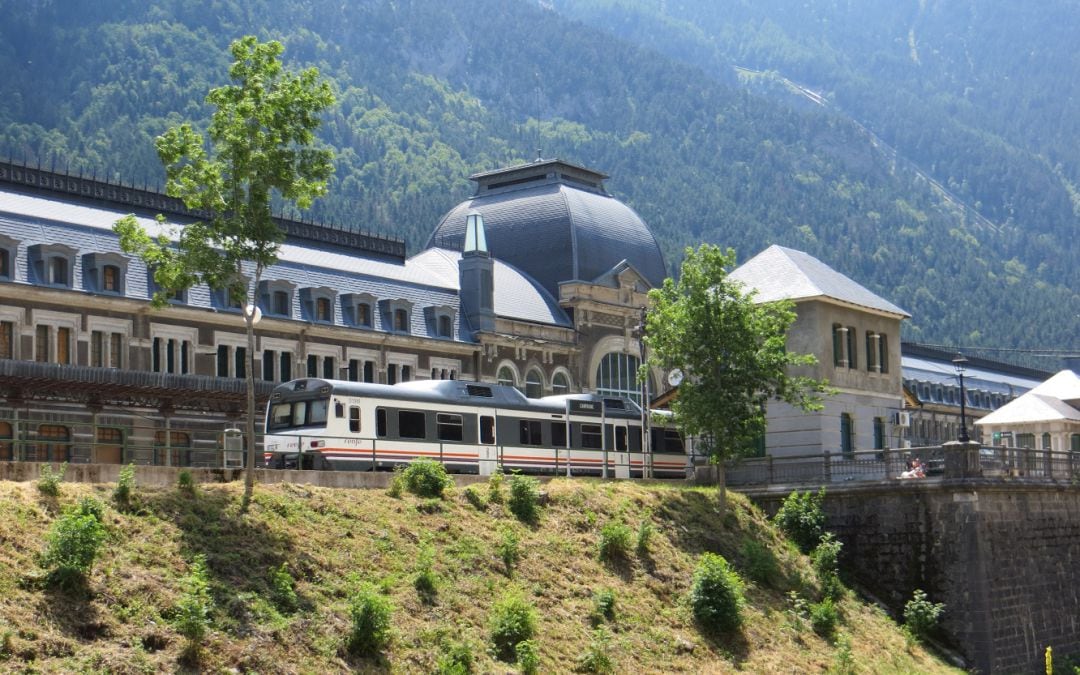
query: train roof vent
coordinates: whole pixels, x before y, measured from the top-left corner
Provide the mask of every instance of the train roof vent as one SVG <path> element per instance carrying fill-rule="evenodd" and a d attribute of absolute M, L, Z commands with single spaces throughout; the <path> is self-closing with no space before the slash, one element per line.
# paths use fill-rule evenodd
<path fill-rule="evenodd" d="M 491 387 L 476 385 L 467 385 L 467 393 L 469 396 L 490 398 L 494 397 Z"/>
<path fill-rule="evenodd" d="M 605 406 L 608 409 L 616 409 L 621 410 L 625 409 L 625 405 L 623 399 L 604 398 Z"/>

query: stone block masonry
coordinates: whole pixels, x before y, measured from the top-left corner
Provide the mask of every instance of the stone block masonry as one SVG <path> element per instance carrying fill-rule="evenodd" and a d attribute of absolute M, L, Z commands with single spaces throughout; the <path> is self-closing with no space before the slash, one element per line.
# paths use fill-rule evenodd
<path fill-rule="evenodd" d="M 828 489 L 825 505 L 829 527 L 844 543 L 842 565 L 851 578 L 885 601 L 898 617 L 916 587 L 925 590 L 932 601 L 946 603 L 941 625 L 948 639 L 980 673 L 1042 672 L 1045 647 L 1053 646 L 1056 661 L 1080 657 L 1080 486 L 1033 484 L 986 479 L 970 479 L 962 481 L 910 481 Z M 775 511 L 784 495 L 774 490 L 751 495 L 769 511 Z"/>

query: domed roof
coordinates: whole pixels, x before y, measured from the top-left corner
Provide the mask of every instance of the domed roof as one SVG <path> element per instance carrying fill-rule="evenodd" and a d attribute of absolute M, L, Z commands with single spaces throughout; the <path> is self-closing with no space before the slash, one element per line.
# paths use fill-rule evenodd
<path fill-rule="evenodd" d="M 464 237 L 466 215 L 474 209 L 483 215 L 488 248 L 493 257 L 509 262 L 533 277 L 555 298 L 559 297 L 558 284 L 565 281 L 593 281 L 625 259 L 654 286 L 660 286 L 667 273 L 658 245 L 647 225 L 633 210 L 607 193 L 602 184 L 605 175 L 558 160 L 539 160 L 533 163 L 470 176 L 477 184 L 477 192 L 472 198 L 458 205 L 445 215 L 429 239 L 428 246 L 439 246 L 461 250 Z"/>

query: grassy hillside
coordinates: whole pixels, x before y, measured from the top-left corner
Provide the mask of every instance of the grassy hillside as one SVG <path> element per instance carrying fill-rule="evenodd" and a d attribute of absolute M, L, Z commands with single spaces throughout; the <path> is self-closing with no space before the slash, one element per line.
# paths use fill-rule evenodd
<path fill-rule="evenodd" d="M 521 525 L 500 503 L 478 509 L 456 488 L 442 502 L 390 496 L 383 491 L 330 490 L 300 486 L 261 486 L 248 516 L 238 514 L 241 485 L 200 486 L 193 494 L 176 489 L 137 488 L 131 507 L 119 512 L 110 502 L 111 486 L 62 485 L 59 498 L 45 497 L 30 483 L 0 482 L 0 670 L 44 672 L 146 672 L 199 669 L 209 672 L 434 672 L 440 657 L 455 647 L 473 654 L 473 672 L 513 672 L 491 656 L 488 623 L 492 603 L 508 589 L 517 589 L 537 608 L 540 672 L 569 672 L 596 642 L 591 618 L 595 592 L 610 588 L 616 598 L 613 619 L 597 619 L 608 637 L 606 651 L 616 672 L 822 672 L 841 665 L 848 653 L 855 672 L 944 672 L 949 670 L 917 646 L 907 645 L 899 629 L 882 612 L 847 594 L 840 604 L 842 620 L 837 640 L 823 640 L 793 611 L 788 592 L 794 590 L 813 602 L 819 592 L 811 567 L 746 500 L 734 494 L 725 524 L 718 523 L 715 492 L 674 486 L 558 480 L 544 486 L 548 499 L 535 526 Z M 737 634 L 708 638 L 694 625 L 687 597 L 697 557 L 707 550 L 723 554 L 745 575 L 747 541 L 764 544 L 780 563 L 771 586 L 747 581 L 745 620 Z M 84 593 L 49 590 L 39 561 L 48 528 L 58 515 L 88 494 L 103 501 L 107 540 Z M 350 656 L 345 646 L 350 627 L 349 599 L 364 581 L 374 582 L 393 603 L 391 643 L 377 660 Z M 176 611 L 194 558 L 205 554 L 214 604 L 211 633 L 193 657 L 175 626 Z M 647 553 L 631 550 L 613 563 L 600 562 L 597 552 L 601 527 L 619 520 L 636 532 L 644 519 L 654 527 Z M 297 609 L 283 612 L 268 579 L 283 563 L 296 579 Z M 522 557 L 509 574 L 496 548 L 509 529 L 519 537 Z M 420 595 L 413 582 L 426 550 L 433 553 L 435 593 Z"/>

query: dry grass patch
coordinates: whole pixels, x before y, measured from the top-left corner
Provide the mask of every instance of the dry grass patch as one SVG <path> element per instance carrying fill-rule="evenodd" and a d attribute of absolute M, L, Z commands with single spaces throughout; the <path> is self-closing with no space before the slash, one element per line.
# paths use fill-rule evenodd
<path fill-rule="evenodd" d="M 45 672 L 257 671 L 261 673 L 378 671 L 430 672 L 453 659 L 471 659 L 473 672 L 508 672 L 496 659 L 489 639 L 489 617 L 494 600 L 513 587 L 536 609 L 540 672 L 570 671 L 594 641 L 595 590 L 610 588 L 617 610 L 602 622 L 607 637 L 604 649 L 616 672 L 825 671 L 837 659 L 837 648 L 791 618 L 790 589 L 815 598 L 812 568 L 743 497 L 731 494 L 727 518 L 721 524 L 714 490 L 583 480 L 556 480 L 541 486 L 548 497 L 533 525 L 522 524 L 498 501 L 477 508 L 460 490 L 450 489 L 436 510 L 409 493 L 395 498 L 380 490 L 354 491 L 283 485 L 258 486 L 250 513 L 240 514 L 241 485 L 201 485 L 195 492 L 137 487 L 127 510 L 105 509 L 107 540 L 91 575 L 87 595 L 78 599 L 45 589 L 36 580 L 46 531 L 62 508 L 91 493 L 106 503 L 112 487 L 64 484 L 55 501 L 45 501 L 32 484 L 0 483 L 0 620 L 0 671 L 29 669 Z M 747 607 L 740 632 L 710 639 L 695 626 L 686 597 L 698 557 L 705 551 L 721 554 L 746 577 L 745 541 L 750 538 L 774 554 L 780 572 L 770 585 L 746 582 Z M 842 633 L 848 636 L 856 672 L 947 672 L 947 668 L 917 647 L 909 648 L 893 621 L 849 595 L 841 599 Z M 345 644 L 351 629 L 350 600 L 362 584 L 371 584 L 394 605 L 389 644 L 375 657 L 354 656 Z M 196 555 L 205 555 L 214 608 L 203 648 L 193 657 L 173 623 L 185 577 Z M 601 560 L 596 551 L 602 525 L 617 520 L 636 532 L 645 518 L 652 526 L 647 552 L 631 547 L 617 565 Z M 275 602 L 274 572 L 284 565 L 294 580 L 295 607 L 283 612 Z M 507 527 L 518 537 L 518 555 L 510 578 L 500 548 Z M 422 558 L 437 582 L 436 593 L 419 594 L 415 581 Z"/>

